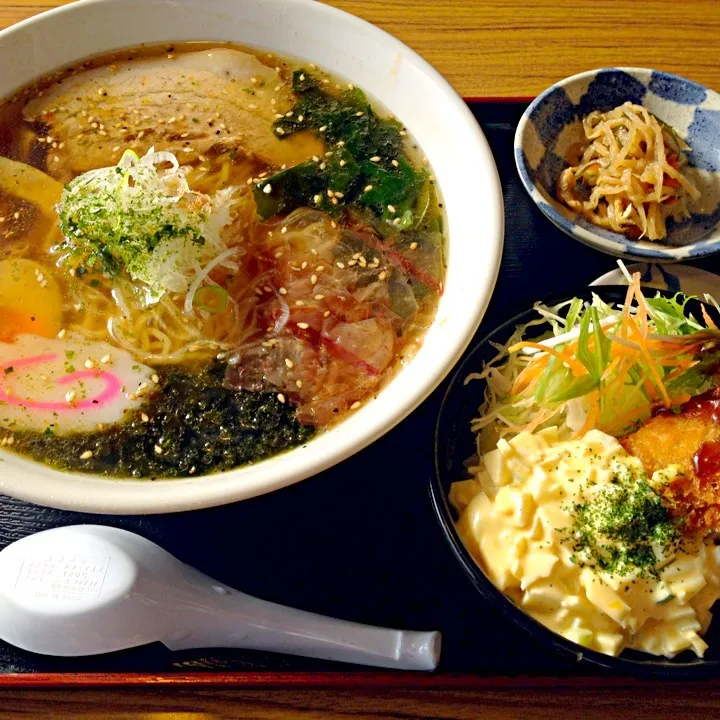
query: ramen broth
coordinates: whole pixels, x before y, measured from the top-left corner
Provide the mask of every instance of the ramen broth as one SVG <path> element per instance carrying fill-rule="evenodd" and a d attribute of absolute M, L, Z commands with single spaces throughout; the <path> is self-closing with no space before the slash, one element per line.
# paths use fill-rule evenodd
<path fill-rule="evenodd" d="M 434 316 L 445 273 L 442 208 L 429 167 L 401 123 L 368 100 L 362 91 L 308 64 L 229 44 L 188 43 L 130 50 L 89 60 L 34 83 L 0 105 L 0 446 L 65 469 L 131 477 L 185 476 L 224 470 L 294 447 L 363 406 L 413 356 Z"/>

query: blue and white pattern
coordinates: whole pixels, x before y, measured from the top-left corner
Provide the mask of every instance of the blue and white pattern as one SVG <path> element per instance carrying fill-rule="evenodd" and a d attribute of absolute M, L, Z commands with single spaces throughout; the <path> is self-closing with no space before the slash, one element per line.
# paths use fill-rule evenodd
<path fill-rule="evenodd" d="M 638 68 L 620 68 L 589 71 L 563 80 L 542 93 L 526 110 L 517 128 L 514 147 L 517 168 L 524 186 L 542 211 L 558 228 L 581 241 L 607 253 L 624 258 L 671 262 L 703 256 L 720 251 L 720 95 L 692 81 L 664 72 Z M 644 107 L 675 129 L 691 148 L 688 157 L 690 166 L 683 170 L 701 192 L 702 198 L 694 208 L 692 218 L 679 223 L 668 221 L 668 237 L 663 241 L 632 240 L 621 234 L 597 227 L 555 200 L 555 184 L 559 174 L 569 165 L 565 159 L 571 146 L 583 139 L 581 119 L 593 110 L 607 111 L 629 100 Z"/>

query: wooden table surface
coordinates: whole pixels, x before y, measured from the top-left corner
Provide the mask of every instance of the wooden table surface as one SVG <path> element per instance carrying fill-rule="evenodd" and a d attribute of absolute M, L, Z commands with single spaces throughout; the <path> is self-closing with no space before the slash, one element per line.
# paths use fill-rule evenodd
<path fill-rule="evenodd" d="M 435 65 L 465 98 L 532 97 L 559 78 L 587 69 L 606 66 L 645 66 L 676 72 L 720 90 L 720 2 L 716 0 L 534 0 L 329 0 L 330 4 L 355 13 L 396 35 Z M 92 689 L 83 688 L 51 689 L 28 687 L 0 692 L 0 717 L 104 718 L 142 720 L 204 720 L 212 718 L 307 719 L 344 718 L 552 718 L 562 717 L 604 718 L 676 718 L 720 716 L 720 682 L 681 683 L 651 683 L 614 679 L 550 679 L 541 681 L 519 678 L 413 679 L 412 684 L 377 688 L 342 676 L 317 677 L 312 685 L 288 686 L 279 675 L 262 688 L 225 687 L 219 688 L 166 686 Z M 4 27 L 68 0 L 0 0 L 0 26 Z"/>

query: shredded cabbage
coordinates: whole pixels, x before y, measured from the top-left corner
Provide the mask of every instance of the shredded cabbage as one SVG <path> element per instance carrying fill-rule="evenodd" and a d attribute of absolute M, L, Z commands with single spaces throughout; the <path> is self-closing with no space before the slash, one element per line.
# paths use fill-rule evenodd
<path fill-rule="evenodd" d="M 613 308 L 593 293 L 591 303 L 577 298 L 554 307 L 536 303 L 538 318 L 517 328 L 505 346 L 499 347 L 498 355 L 479 372 L 469 376 L 466 381 L 481 379 L 486 381 L 485 400 L 471 426 L 478 435 L 478 452 L 482 453 L 496 446 L 498 438 L 552 426 L 558 427 L 562 438 L 570 438 L 596 428 L 617 436 L 626 433 L 660 407 L 670 408 L 711 387 L 720 358 L 720 332 L 703 310 L 703 323 L 688 313 L 686 296 L 645 298 L 641 291 L 639 273 L 632 277 L 625 303 Z"/>

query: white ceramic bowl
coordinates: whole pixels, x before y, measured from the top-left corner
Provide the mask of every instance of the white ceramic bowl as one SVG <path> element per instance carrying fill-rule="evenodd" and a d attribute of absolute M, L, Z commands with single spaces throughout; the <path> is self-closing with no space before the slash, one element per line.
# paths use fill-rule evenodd
<path fill-rule="evenodd" d="M 171 512 L 206 507 L 237 501 L 281 488 L 320 472 L 367 446 L 398 423 L 426 398 L 456 362 L 474 334 L 489 302 L 500 262 L 503 236 L 503 200 L 497 172 L 489 146 L 468 108 L 442 76 L 414 52 L 385 32 L 348 14 L 310 0 L 85 0 L 34 17 L 0 33 L 0 96 L 4 96 L 45 73 L 92 55 L 141 44 L 198 40 L 234 41 L 311 61 L 357 84 L 403 121 L 427 155 L 446 205 L 449 245 L 446 287 L 434 322 L 416 356 L 379 395 L 332 430 L 318 435 L 306 446 L 237 470 L 204 477 L 155 481 L 117 480 L 81 474 L 63 473 L 5 452 L 0 467 L 0 492 L 29 501 L 65 509 L 122 514 Z"/>

